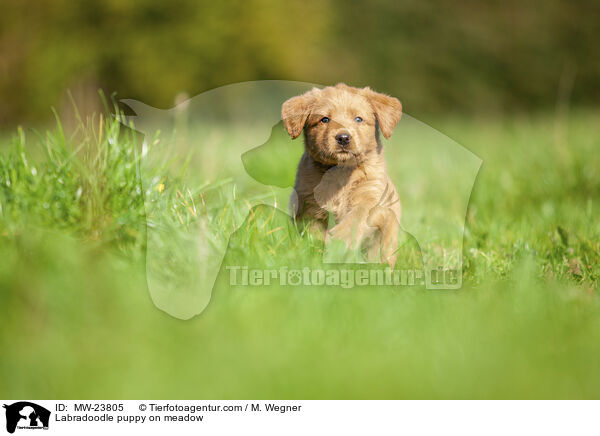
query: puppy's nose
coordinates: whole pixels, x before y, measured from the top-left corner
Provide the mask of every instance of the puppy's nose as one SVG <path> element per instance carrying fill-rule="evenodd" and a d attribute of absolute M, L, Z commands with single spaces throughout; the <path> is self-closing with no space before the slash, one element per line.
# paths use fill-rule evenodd
<path fill-rule="evenodd" d="M 340 146 L 345 147 L 350 143 L 351 138 L 350 134 L 346 133 L 340 133 L 335 136 L 335 138 L 337 142 Z"/>

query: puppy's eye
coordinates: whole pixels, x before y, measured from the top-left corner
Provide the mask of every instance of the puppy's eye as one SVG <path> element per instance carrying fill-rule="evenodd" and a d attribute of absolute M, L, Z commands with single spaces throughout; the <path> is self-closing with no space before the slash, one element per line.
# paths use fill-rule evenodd
<path fill-rule="evenodd" d="M 357 117 L 353 120 L 358 123 L 364 122 L 363 121 L 363 119 L 361 117 Z"/>
<path fill-rule="evenodd" d="M 323 123 L 329 123 L 330 119 L 327 117 L 323 117 L 320 121 Z"/>

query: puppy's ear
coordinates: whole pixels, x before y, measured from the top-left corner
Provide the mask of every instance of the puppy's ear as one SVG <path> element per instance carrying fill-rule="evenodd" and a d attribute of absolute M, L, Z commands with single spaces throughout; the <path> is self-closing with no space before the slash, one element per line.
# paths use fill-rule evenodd
<path fill-rule="evenodd" d="M 281 114 L 285 127 L 292 139 L 296 139 L 301 133 L 303 129 L 310 112 L 310 105 L 313 99 L 312 95 L 313 91 L 311 91 L 299 96 L 293 97 L 283 103 Z"/>
<path fill-rule="evenodd" d="M 393 97 L 373 91 L 369 87 L 363 89 L 363 94 L 368 100 L 371 105 L 376 116 L 382 133 L 386 139 L 390 137 L 394 129 L 402 116 L 402 106 L 399 100 Z"/>

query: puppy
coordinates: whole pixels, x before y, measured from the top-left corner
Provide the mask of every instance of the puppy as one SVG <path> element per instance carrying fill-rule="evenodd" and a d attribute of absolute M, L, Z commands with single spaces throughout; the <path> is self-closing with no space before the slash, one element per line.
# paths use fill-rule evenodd
<path fill-rule="evenodd" d="M 282 118 L 287 131 L 294 140 L 304 131 L 305 150 L 298 167 L 291 206 L 297 220 L 309 221 L 311 227 L 323 233 L 326 241 L 332 238 L 344 241 L 348 247 L 365 249 L 369 260 L 388 263 L 392 268 L 396 261 L 401 207 L 396 189 L 387 174 L 383 148 L 379 136 L 380 131 L 386 139 L 390 137 L 402 114 L 402 104 L 395 98 L 375 92 L 368 87 L 359 89 L 341 83 L 333 87 L 317 88 L 285 101 L 282 106 Z M 333 214 L 336 224 L 328 231 L 327 226 L 329 213 Z"/>

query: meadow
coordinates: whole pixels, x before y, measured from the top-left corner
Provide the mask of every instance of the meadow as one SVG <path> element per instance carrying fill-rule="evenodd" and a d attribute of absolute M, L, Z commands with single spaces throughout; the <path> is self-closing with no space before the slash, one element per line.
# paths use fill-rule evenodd
<path fill-rule="evenodd" d="M 600 131 L 595 110 L 580 110 L 565 114 L 515 115 L 509 118 L 443 118 L 428 123 L 483 159 L 468 206 L 462 251 L 462 289 L 430 291 L 421 287 L 257 287 L 231 286 L 225 265 L 252 265 L 269 268 L 291 262 L 312 263 L 321 247 L 312 237 L 299 235 L 285 214 L 259 209 L 230 237 L 214 242 L 230 245 L 206 310 L 189 320 L 177 319 L 156 308 L 147 289 L 148 226 L 162 224 L 181 232 L 202 209 L 216 230 L 225 230 L 238 210 L 232 196 L 245 189 L 225 177 L 198 183 L 163 164 L 144 162 L 143 137 L 104 115 L 80 121 L 78 128 L 69 133 L 59 123 L 43 132 L 20 128 L 2 139 L 0 158 L 0 394 L 6 398 L 498 398 L 598 398 L 600 393 L 600 219 Z M 193 260 L 174 258 L 156 262 L 167 281 L 175 280 L 187 268 L 194 267 Z M 215 159 L 227 160 L 225 149 L 210 150 Z M 266 162 L 263 171 L 280 171 Z M 293 177 L 293 166 L 280 177 Z"/>

